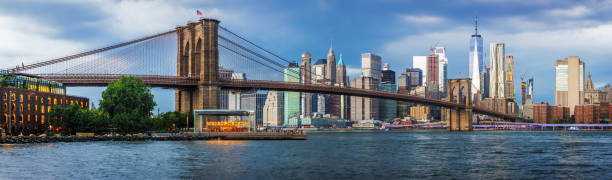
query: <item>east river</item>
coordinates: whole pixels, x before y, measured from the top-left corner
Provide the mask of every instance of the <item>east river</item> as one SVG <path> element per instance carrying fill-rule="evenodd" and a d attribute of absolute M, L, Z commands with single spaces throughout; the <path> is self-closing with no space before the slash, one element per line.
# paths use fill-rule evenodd
<path fill-rule="evenodd" d="M 612 179 L 612 131 L 579 132 L 553 131 L 493 131 L 451 132 L 433 130 L 429 131 L 351 132 L 309 132 L 307 141 L 224 141 L 220 140 L 200 141 L 152 141 L 130 142 L 101 142 L 0 145 L 0 179 L 178 179 L 182 178 L 213 179 L 479 179 Z"/>

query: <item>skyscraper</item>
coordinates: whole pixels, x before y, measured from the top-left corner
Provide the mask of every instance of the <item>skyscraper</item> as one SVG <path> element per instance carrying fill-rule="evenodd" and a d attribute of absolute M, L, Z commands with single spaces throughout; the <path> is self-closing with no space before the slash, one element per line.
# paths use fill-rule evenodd
<path fill-rule="evenodd" d="M 220 107 L 218 108 L 223 109 L 228 109 L 229 105 L 229 90 L 227 89 L 221 89 L 220 94 Z M 232 75 L 234 72 L 234 70 L 232 69 L 227 69 L 219 67 L 219 79 L 231 79 Z"/>
<path fill-rule="evenodd" d="M 527 97 L 525 98 L 533 98 L 534 94 L 534 90 L 533 86 L 534 80 L 533 78 L 530 78 L 527 83 Z"/>
<path fill-rule="evenodd" d="M 433 53 L 428 56 L 427 57 L 427 69 L 424 71 L 427 71 L 427 86 L 433 88 L 438 88 L 439 82 L 439 64 L 437 55 L 434 53 Z M 438 89 L 435 90 L 438 91 Z"/>
<path fill-rule="evenodd" d="M 332 47 L 330 47 L 327 57 L 326 76 L 329 82 L 329 85 L 334 85 L 336 81 L 335 82 L 336 76 L 336 67 L 335 56 Z"/>
<path fill-rule="evenodd" d="M 427 83 L 427 56 L 413 56 L 413 68 L 417 68 L 421 70 L 421 85 L 426 85 Z"/>
<path fill-rule="evenodd" d="M 397 86 L 395 83 L 395 72 L 389 69 L 389 65 L 385 63 L 383 67 L 382 75 L 382 79 L 381 83 L 378 88 L 379 90 L 389 92 L 396 93 L 397 91 Z M 391 120 L 397 116 L 397 101 L 394 100 L 382 99 L 378 102 L 380 102 L 379 109 L 380 107 L 380 116 L 381 120 Z"/>
<path fill-rule="evenodd" d="M 326 82 L 326 72 L 327 60 L 325 59 L 318 59 L 312 66 L 312 74 L 311 72 L 312 78 L 312 82 L 316 84 L 322 84 Z"/>
<path fill-rule="evenodd" d="M 348 86 L 348 78 L 346 74 L 346 67 L 344 64 L 342 55 L 340 52 L 340 57 L 337 65 L 336 80 L 336 84 L 341 87 L 345 87 Z M 340 100 L 339 105 L 339 110 L 340 118 L 343 119 L 347 119 L 350 115 L 349 110 L 348 112 L 349 106 L 349 100 L 348 96 L 344 95 L 339 96 Z"/>
<path fill-rule="evenodd" d="M 316 84 L 323 84 L 327 82 L 326 73 L 327 59 L 319 59 L 313 64 L 312 69 L 312 82 Z M 326 101 L 325 96 L 324 94 L 315 93 L 317 94 L 313 94 L 312 102 L 312 106 L 311 108 L 313 112 L 316 112 L 320 113 L 325 114 L 325 105 Z"/>
<path fill-rule="evenodd" d="M 289 122 L 289 119 L 299 117 L 301 108 L 300 104 L 301 100 L 300 92 L 292 92 L 284 91 L 284 122 L 285 124 Z M 287 82 L 300 83 L 300 67 L 298 67 L 297 63 L 289 63 L 289 65 L 284 71 L 284 81 Z"/>
<path fill-rule="evenodd" d="M 350 117 L 351 121 L 370 120 L 379 120 L 379 103 L 378 99 L 372 98 L 367 98 L 355 96 L 350 96 L 350 107 L 351 105 L 350 112 L 351 112 Z M 371 77 L 361 76 L 351 80 L 350 86 L 354 88 L 367 89 L 371 89 L 376 90 L 380 81 Z"/>
<path fill-rule="evenodd" d="M 310 53 L 306 52 L 305 52 L 301 54 L 302 60 L 302 68 L 301 66 L 302 72 L 302 77 L 301 83 L 306 84 L 311 84 L 311 75 L 312 77 L 311 68 L 311 57 Z M 306 116 L 310 116 L 312 113 L 312 108 L 311 103 L 312 99 L 311 97 L 311 93 L 304 92 L 303 94 L 302 92 L 301 103 L 302 108 L 301 106 L 302 115 Z"/>
<path fill-rule="evenodd" d="M 381 68 L 381 57 L 371 53 L 362 53 L 362 76 L 353 79 L 350 84 L 352 88 L 370 89 L 374 90 L 378 89 L 382 75 Z M 350 117 L 351 121 L 368 120 L 374 120 L 379 119 L 379 104 L 378 99 L 372 98 L 366 98 L 354 96 L 350 96 L 350 107 L 351 105 L 350 112 L 351 112 Z"/>
<path fill-rule="evenodd" d="M 487 97 L 490 97 L 490 68 L 487 67 L 486 66 L 480 74 L 480 78 L 481 88 L 480 86 L 481 92 L 481 100 Z"/>
<path fill-rule="evenodd" d="M 280 126 L 284 125 L 284 115 L 283 117 L 284 111 L 284 92 L 280 91 L 274 91 L 270 90 L 272 91 L 268 91 L 267 97 L 263 108 L 263 122 L 264 126 Z"/>
<path fill-rule="evenodd" d="M 512 55 L 508 55 L 507 57 L 506 55 L 505 74 L 505 97 L 508 98 L 515 99 L 514 79 L 513 80 L 514 68 L 514 60 Z"/>
<path fill-rule="evenodd" d="M 382 83 L 391 84 L 395 84 L 395 71 L 389 69 L 389 65 L 385 63 L 383 67 L 382 74 L 381 84 Z"/>
<path fill-rule="evenodd" d="M 483 70 L 482 63 L 483 65 L 483 41 L 481 35 L 478 34 L 477 23 L 477 16 L 475 19 L 475 33 L 471 37 L 470 41 L 469 62 L 469 76 L 472 80 L 472 94 L 476 94 L 480 90 L 481 84 L 479 75 Z"/>
<path fill-rule="evenodd" d="M 570 108 L 570 114 L 574 115 L 574 106 L 584 104 L 584 68 L 585 64 L 580 60 L 578 56 L 569 56 L 563 60 L 559 60 L 555 61 L 555 105 L 562 106 Z"/>
<path fill-rule="evenodd" d="M 378 80 L 379 83 L 381 79 L 381 57 L 372 53 L 363 53 L 362 56 L 362 76 L 368 77 L 372 77 L 374 79 Z"/>
<path fill-rule="evenodd" d="M 505 98 L 505 87 L 504 89 L 505 81 L 505 68 L 504 70 L 505 62 L 505 57 L 504 52 L 505 48 L 503 43 L 491 43 L 490 46 L 490 89 L 489 93 L 492 98 Z"/>
<path fill-rule="evenodd" d="M 242 100 L 241 96 L 242 92 L 239 90 L 231 90 L 228 94 L 228 109 L 240 109 L 241 107 L 242 102 L 240 101 Z M 231 78 L 233 80 L 246 80 L 246 75 L 243 73 L 232 73 Z"/>
<path fill-rule="evenodd" d="M 340 54 L 340 57 L 337 65 L 336 76 L 336 84 L 337 84 L 342 87 L 343 87 L 347 86 L 348 82 L 346 71 L 346 66 L 345 66 L 343 61 L 342 54 Z"/>
<path fill-rule="evenodd" d="M 438 63 L 439 71 L 438 69 L 439 76 L 438 74 L 439 82 L 439 89 L 441 93 L 441 94 L 445 95 L 446 90 L 447 70 L 448 63 L 448 59 L 446 56 L 446 52 L 445 47 L 439 46 L 435 48 L 435 53 L 438 57 Z"/>
<path fill-rule="evenodd" d="M 399 76 L 397 81 L 398 83 L 398 93 L 403 94 L 409 94 L 411 90 L 415 90 L 417 87 L 422 85 L 421 79 L 422 70 L 418 68 L 407 68 L 406 71 Z M 410 115 L 410 107 L 414 105 L 414 103 L 407 102 L 403 101 L 399 101 L 397 104 L 397 112 L 399 117 L 403 118 L 409 115 Z"/>
<path fill-rule="evenodd" d="M 255 117 L 256 127 L 260 127 L 264 126 L 263 119 L 263 113 L 267 94 L 260 94 L 255 90 L 251 91 L 247 91 L 242 93 L 241 96 L 241 108 L 239 109 L 247 110 L 251 110 L 255 111 Z"/>

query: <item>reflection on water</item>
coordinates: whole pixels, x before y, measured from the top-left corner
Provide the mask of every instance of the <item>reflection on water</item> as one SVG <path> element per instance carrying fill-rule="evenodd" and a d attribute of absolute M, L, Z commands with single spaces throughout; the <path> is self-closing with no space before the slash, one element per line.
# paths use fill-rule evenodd
<path fill-rule="evenodd" d="M 7 145 L 0 145 L 0 178 L 17 179 L 168 179 L 191 178 L 222 179 L 393 179 L 484 179 L 495 178 L 518 179 L 554 179 L 559 178 L 582 179 L 610 179 L 612 166 L 612 147 L 611 132 L 580 132 L 576 133 L 560 132 L 481 131 L 473 132 L 417 131 L 397 132 L 392 131 L 359 133 L 318 132 L 310 133 L 307 141 L 153 141 L 131 142 L 102 142 Z M 35 168 L 37 173 L 30 173 Z"/>
<path fill-rule="evenodd" d="M 217 146 L 217 147 L 221 146 L 225 147 L 230 146 L 243 146 L 249 141 L 243 140 L 208 140 L 210 141 L 205 141 L 204 140 L 205 144 L 210 145 Z"/>

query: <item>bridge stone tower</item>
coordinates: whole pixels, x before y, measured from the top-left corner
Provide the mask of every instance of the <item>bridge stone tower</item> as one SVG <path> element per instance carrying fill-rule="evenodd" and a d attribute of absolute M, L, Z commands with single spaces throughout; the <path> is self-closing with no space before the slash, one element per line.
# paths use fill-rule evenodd
<path fill-rule="evenodd" d="M 182 77 L 198 77 L 200 81 L 197 88 L 189 89 L 179 89 L 175 90 L 175 110 L 182 112 L 191 112 L 195 109 L 218 109 L 220 106 L 219 98 L 220 92 L 220 88 L 216 86 L 210 86 L 210 83 L 218 81 L 218 66 L 219 62 L 218 41 L 218 32 L 219 20 L 203 18 L 196 22 L 191 22 L 184 26 L 177 27 L 178 50 L 177 57 L 177 76 Z"/>
<path fill-rule="evenodd" d="M 447 126 L 447 130 L 452 131 L 472 131 L 472 112 L 471 79 L 467 78 L 462 79 L 448 79 L 447 82 L 447 101 L 453 102 L 465 105 L 465 108 L 443 108 L 447 114 L 446 118 Z"/>

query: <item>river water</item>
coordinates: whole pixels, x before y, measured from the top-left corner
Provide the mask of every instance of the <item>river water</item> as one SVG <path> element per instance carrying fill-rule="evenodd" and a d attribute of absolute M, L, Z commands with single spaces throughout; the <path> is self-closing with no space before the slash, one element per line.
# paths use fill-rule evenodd
<path fill-rule="evenodd" d="M 454 179 L 550 179 L 560 178 L 583 179 L 612 179 L 612 132 L 493 131 L 451 132 L 432 130 L 433 131 L 371 132 L 309 132 L 307 141 L 154 141 L 132 142 L 100 142 L 4 145 L 0 145 L 0 179 L 175 179 L 180 178 L 233 179 Z"/>

